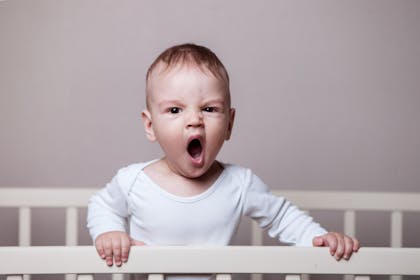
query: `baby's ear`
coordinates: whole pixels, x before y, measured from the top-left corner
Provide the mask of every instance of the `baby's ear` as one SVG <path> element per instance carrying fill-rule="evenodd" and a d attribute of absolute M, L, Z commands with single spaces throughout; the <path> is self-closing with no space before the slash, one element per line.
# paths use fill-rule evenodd
<path fill-rule="evenodd" d="M 226 138 L 226 140 L 229 140 L 230 139 L 233 128 L 234 121 L 235 117 L 235 109 L 233 108 L 231 108 L 229 114 L 230 117 L 229 122 L 228 130 Z"/>
<path fill-rule="evenodd" d="M 156 141 L 156 139 L 153 128 L 152 123 L 152 118 L 150 113 L 148 110 L 144 110 L 142 113 L 142 119 L 147 138 L 150 140 L 148 141 Z"/>

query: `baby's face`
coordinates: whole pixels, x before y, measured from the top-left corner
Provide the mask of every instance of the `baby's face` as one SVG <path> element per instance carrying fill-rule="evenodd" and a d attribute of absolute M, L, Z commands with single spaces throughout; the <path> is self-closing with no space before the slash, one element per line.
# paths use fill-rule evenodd
<path fill-rule="evenodd" d="M 165 158 L 171 170 L 184 177 L 195 178 L 202 176 L 213 164 L 225 140 L 229 139 L 232 128 L 235 110 L 230 108 L 229 100 L 227 95 L 220 83 L 213 75 L 204 73 L 193 67 L 184 66 L 173 69 L 150 77 L 150 89 L 149 110 L 144 111 L 143 116 L 145 127 L 149 140 L 157 140 L 165 154 Z"/>

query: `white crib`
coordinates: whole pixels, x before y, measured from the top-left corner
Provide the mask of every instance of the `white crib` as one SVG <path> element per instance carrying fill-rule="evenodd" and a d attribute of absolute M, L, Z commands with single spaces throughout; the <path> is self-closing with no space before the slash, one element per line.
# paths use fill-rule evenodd
<path fill-rule="evenodd" d="M 113 279 L 123 279 L 123 274 L 134 273 L 148 273 L 150 280 L 162 280 L 164 274 L 217 274 L 217 280 L 230 280 L 231 274 L 252 273 L 252 280 L 262 279 L 262 274 L 268 273 L 285 274 L 287 280 L 308 279 L 310 274 L 332 274 L 343 275 L 347 279 L 366 280 L 372 275 L 391 275 L 391 279 L 401 279 L 401 275 L 416 275 L 420 278 L 420 248 L 402 248 L 403 212 L 408 211 L 420 212 L 420 193 L 350 192 L 315 191 L 284 191 L 277 193 L 288 198 L 305 210 L 344 210 L 344 232 L 354 236 L 357 211 L 390 211 L 391 227 L 391 243 L 389 248 L 363 248 L 349 261 L 336 262 L 329 254 L 327 248 L 304 248 L 277 246 L 262 246 L 262 232 L 257 226 L 253 226 L 252 239 L 252 246 L 232 246 L 215 248 L 181 247 L 150 247 L 132 248 L 129 262 L 121 267 L 109 267 L 98 257 L 95 249 L 91 246 L 77 246 L 78 220 L 78 208 L 86 208 L 88 199 L 96 189 L 68 189 L 0 188 L 0 207 L 15 207 L 19 209 L 19 247 L 0 247 L 0 275 L 7 275 L 6 280 L 28 279 L 30 274 L 66 274 L 66 279 L 92 279 L 92 274 L 113 273 Z M 31 246 L 31 208 L 60 207 L 66 209 L 66 246 Z"/>

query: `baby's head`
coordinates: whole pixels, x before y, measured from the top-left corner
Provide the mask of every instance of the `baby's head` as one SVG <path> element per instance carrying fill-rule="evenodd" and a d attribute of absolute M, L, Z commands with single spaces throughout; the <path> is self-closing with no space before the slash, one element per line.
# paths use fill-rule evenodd
<path fill-rule="evenodd" d="M 225 93 L 230 107 L 231 100 L 230 93 L 229 74 L 222 63 L 216 55 L 209 49 L 203 46 L 188 43 L 174 46 L 167 49 L 156 58 L 149 68 L 146 75 L 146 104 L 148 109 L 150 109 L 150 104 L 153 93 L 153 79 L 160 75 L 163 75 L 173 70 L 176 70 L 184 67 L 197 69 L 208 75 L 211 75 L 219 81 L 221 87 Z"/>
<path fill-rule="evenodd" d="M 197 178 L 210 172 L 215 165 L 215 159 L 225 140 L 229 140 L 232 129 L 235 112 L 231 105 L 228 74 L 224 66 L 213 52 L 204 47 L 191 44 L 184 44 L 169 48 L 156 59 L 148 70 L 146 78 L 146 99 L 147 109 L 143 111 L 142 116 L 147 136 L 149 140 L 158 142 L 165 154 L 164 161 L 173 172 L 184 177 Z"/>

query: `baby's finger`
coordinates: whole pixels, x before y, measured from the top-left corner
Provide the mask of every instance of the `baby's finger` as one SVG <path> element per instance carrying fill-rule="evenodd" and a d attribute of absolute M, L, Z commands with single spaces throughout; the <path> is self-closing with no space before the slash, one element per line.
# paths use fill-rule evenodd
<path fill-rule="evenodd" d="M 330 251 L 330 253 L 333 257 L 336 253 L 336 252 L 338 244 L 337 240 L 336 235 L 335 233 L 328 233 L 325 237 L 325 246 L 328 246 Z"/>
<path fill-rule="evenodd" d="M 325 242 L 324 241 L 324 237 L 322 236 L 316 236 L 318 237 L 314 237 L 312 241 L 313 246 L 315 247 L 319 247 L 323 246 Z"/>
<path fill-rule="evenodd" d="M 118 238 L 113 239 L 112 246 L 113 255 L 115 263 L 117 266 L 121 266 L 122 262 L 121 261 L 121 240 L 118 236 Z"/>
<path fill-rule="evenodd" d="M 353 239 L 347 236 L 345 236 L 344 239 L 345 248 L 344 249 L 344 256 L 343 254 L 344 259 L 349 260 L 353 252 L 354 243 Z"/>
<path fill-rule="evenodd" d="M 353 238 L 353 251 L 356 252 L 358 251 L 360 247 L 360 244 L 358 240 L 359 239 Z"/>
<path fill-rule="evenodd" d="M 108 238 L 104 238 L 103 241 L 102 241 L 105 254 L 105 259 L 108 266 L 112 266 L 113 264 L 113 252 L 112 243 L 112 239 Z"/>
<path fill-rule="evenodd" d="M 121 241 L 121 259 L 123 262 L 127 262 L 130 248 L 130 241 L 128 237 L 123 237 Z"/>
<path fill-rule="evenodd" d="M 102 242 L 102 240 L 98 239 L 96 239 L 95 243 L 95 247 L 97 251 L 99 256 L 103 259 L 105 259 L 105 254 Z"/>
<path fill-rule="evenodd" d="M 336 235 L 335 233 L 337 243 L 337 247 L 334 255 L 336 260 L 340 260 L 342 258 L 345 251 L 345 243 L 343 235 L 337 233 Z"/>
<path fill-rule="evenodd" d="M 131 238 L 130 244 L 131 242 L 131 246 L 146 246 L 147 244 L 141 241 L 136 240 L 132 239 Z"/>

